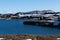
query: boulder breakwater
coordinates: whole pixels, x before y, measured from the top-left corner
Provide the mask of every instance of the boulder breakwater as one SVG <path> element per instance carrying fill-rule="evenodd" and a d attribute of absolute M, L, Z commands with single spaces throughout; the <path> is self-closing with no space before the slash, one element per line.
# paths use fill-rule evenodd
<path fill-rule="evenodd" d="M 60 22 L 57 20 L 27 20 L 22 23 L 25 25 L 34 25 L 47 27 L 53 27 L 60 28 Z"/>

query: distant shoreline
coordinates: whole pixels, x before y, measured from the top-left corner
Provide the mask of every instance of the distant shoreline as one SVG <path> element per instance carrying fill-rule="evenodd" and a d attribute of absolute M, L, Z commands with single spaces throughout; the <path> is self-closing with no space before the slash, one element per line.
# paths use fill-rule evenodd
<path fill-rule="evenodd" d="M 10 20 L 10 19 L 26 19 L 27 18 L 27 19 L 30 19 L 30 18 L 42 18 L 43 19 L 43 16 L 44 18 L 47 18 L 47 17 L 51 19 L 51 18 L 57 18 L 57 19 L 60 18 L 60 12 L 55 12 L 51 10 L 43 10 L 43 11 L 37 11 L 37 10 L 36 11 L 31 11 L 31 12 L 18 12 L 14 14 L 13 13 L 8 13 L 8 14 L 0 14 L 0 19 L 3 19 L 3 20 L 7 19 L 7 20 Z M 57 17 L 58 17 L 58 18 Z"/>

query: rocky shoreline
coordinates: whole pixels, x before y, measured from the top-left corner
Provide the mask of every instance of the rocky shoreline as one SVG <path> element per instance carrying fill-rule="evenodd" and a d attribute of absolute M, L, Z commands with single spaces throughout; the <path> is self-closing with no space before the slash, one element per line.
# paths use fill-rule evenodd
<path fill-rule="evenodd" d="M 44 35 L 29 35 L 31 34 L 27 35 L 28 34 L 24 35 L 0 35 L 0 38 L 5 38 L 5 40 L 25 40 L 29 39 L 36 40 L 57 40 L 57 38 L 60 38 L 60 35 L 48 35 L 42 36 Z"/>

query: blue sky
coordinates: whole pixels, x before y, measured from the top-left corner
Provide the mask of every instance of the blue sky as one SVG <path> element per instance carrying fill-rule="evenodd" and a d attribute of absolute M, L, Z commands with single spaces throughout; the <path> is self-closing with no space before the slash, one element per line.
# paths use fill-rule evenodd
<path fill-rule="evenodd" d="M 47 10 L 60 11 L 60 0 L 0 0 L 0 13 L 4 13 L 13 12 L 13 13 L 21 11 L 22 12 L 24 12 L 36 10 Z"/>

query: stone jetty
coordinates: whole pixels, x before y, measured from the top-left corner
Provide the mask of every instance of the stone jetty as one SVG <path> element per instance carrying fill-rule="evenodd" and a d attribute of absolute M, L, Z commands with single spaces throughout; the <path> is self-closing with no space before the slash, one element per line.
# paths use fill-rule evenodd
<path fill-rule="evenodd" d="M 42 26 L 53 27 L 60 27 L 60 21 L 59 20 L 51 19 L 41 19 L 43 20 L 39 19 L 33 19 L 31 20 L 25 20 L 23 23 L 23 24 L 28 25 L 37 25 Z"/>

